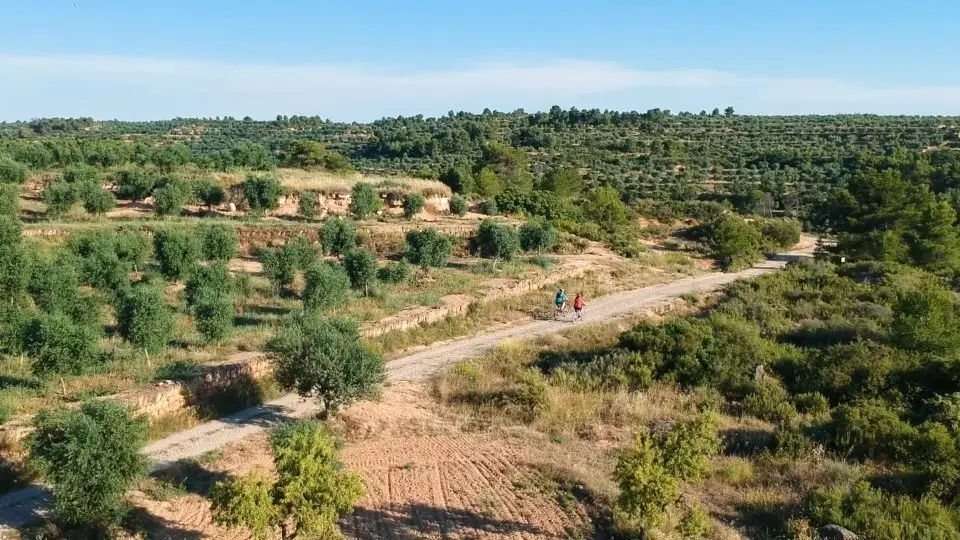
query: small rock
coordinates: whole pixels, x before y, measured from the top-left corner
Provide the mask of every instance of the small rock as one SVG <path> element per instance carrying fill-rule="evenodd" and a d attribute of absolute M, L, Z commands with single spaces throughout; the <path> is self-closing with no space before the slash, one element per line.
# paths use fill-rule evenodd
<path fill-rule="evenodd" d="M 858 540 L 859 538 L 856 534 L 843 527 L 833 524 L 822 527 L 819 531 L 820 537 L 824 540 Z"/>

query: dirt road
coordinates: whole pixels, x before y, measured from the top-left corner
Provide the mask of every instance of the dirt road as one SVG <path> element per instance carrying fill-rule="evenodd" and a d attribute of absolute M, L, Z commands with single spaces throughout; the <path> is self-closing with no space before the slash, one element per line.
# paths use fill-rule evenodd
<path fill-rule="evenodd" d="M 308 416 L 316 412 L 315 404 L 296 395 L 289 395 L 220 420 L 211 421 L 152 443 L 144 449 L 156 468 L 163 468 L 181 460 L 193 458 L 261 432 L 286 419 Z M 683 295 L 715 290 L 738 279 L 758 276 L 782 268 L 790 258 L 809 255 L 809 248 L 788 253 L 743 271 L 734 273 L 712 273 L 599 298 L 589 301 L 584 317 L 585 322 L 600 322 L 655 307 Z M 443 366 L 479 355 L 504 341 L 529 339 L 571 328 L 570 321 L 541 320 L 448 342 L 389 362 L 387 368 L 389 381 L 417 381 L 426 379 Z M 45 493 L 38 487 L 32 487 L 0 497 L 0 537 L 35 520 L 47 506 Z"/>

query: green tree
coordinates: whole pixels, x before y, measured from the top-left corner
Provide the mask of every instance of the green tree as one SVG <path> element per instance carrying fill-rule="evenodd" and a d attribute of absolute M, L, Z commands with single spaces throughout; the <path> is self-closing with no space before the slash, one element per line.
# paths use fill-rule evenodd
<path fill-rule="evenodd" d="M 79 164 L 65 168 L 61 177 L 66 182 L 79 185 L 84 184 L 97 184 L 99 188 L 101 182 L 99 170 L 95 167 L 84 164 Z"/>
<path fill-rule="evenodd" d="M 270 210 L 276 209 L 279 205 L 279 197 L 283 195 L 284 191 L 282 186 L 274 175 L 248 175 L 242 185 L 245 199 L 252 213 L 259 216 Z"/>
<path fill-rule="evenodd" d="M 361 290 L 366 295 L 370 293 L 370 288 L 376 284 L 377 270 L 377 261 L 376 257 L 370 250 L 364 249 L 355 249 L 347 254 L 344 258 L 343 265 L 352 287 L 357 290 Z"/>
<path fill-rule="evenodd" d="M 527 192 L 533 190 L 533 177 L 530 171 L 530 158 L 524 151 L 502 143 L 492 142 L 482 148 L 483 155 L 482 160 L 486 168 L 490 168 L 501 182 L 504 189 L 513 188 L 523 192 Z M 494 196 L 499 193 L 486 193 L 487 196 Z M 476 184 L 481 185 L 479 177 Z"/>
<path fill-rule="evenodd" d="M 297 235 L 285 244 L 283 248 L 285 251 L 289 252 L 294 264 L 297 269 L 304 271 L 316 262 L 320 255 L 318 247 L 307 237 L 303 235 Z"/>
<path fill-rule="evenodd" d="M 180 281 L 186 278 L 193 267 L 200 257 L 201 247 L 200 243 L 194 234 L 187 230 L 179 228 L 166 228 L 156 232 L 154 236 L 154 249 L 160 268 L 161 273 L 168 279 L 174 281 Z"/>
<path fill-rule="evenodd" d="M 445 172 L 440 176 L 440 180 L 449 187 L 454 193 L 461 194 L 471 193 L 476 190 L 473 177 L 468 169 L 461 167 L 452 167 Z"/>
<path fill-rule="evenodd" d="M 170 182 L 156 189 L 153 191 L 154 204 L 154 208 L 157 214 L 161 216 L 174 216 L 182 214 L 184 209 L 185 204 L 189 201 L 190 195 L 180 183 Z"/>
<path fill-rule="evenodd" d="M 583 189 L 583 180 L 578 170 L 572 167 L 557 167 L 550 170 L 544 177 L 541 183 L 541 189 L 552 192 L 557 195 L 562 197 L 566 197 L 578 195 Z"/>
<path fill-rule="evenodd" d="M 222 341 L 230 336 L 234 327 L 234 304 L 230 295 L 219 295 L 201 294 L 193 309 L 194 320 L 198 331 L 207 342 L 218 342 Z"/>
<path fill-rule="evenodd" d="M 410 278 L 412 274 L 412 267 L 407 261 L 392 261 L 377 270 L 377 279 L 385 283 L 399 284 L 407 282 Z"/>
<path fill-rule="evenodd" d="M 274 530 L 279 529 L 280 537 L 285 540 L 302 535 L 319 538 L 340 538 L 338 521 L 351 511 L 363 494 L 363 486 L 359 477 L 345 472 L 339 459 L 337 446 L 324 427 L 316 422 L 298 421 L 275 429 L 271 441 L 277 478 L 273 485 L 257 473 L 231 481 L 217 483 L 211 491 L 212 511 L 215 521 L 225 526 L 248 528 L 256 539 L 265 539 Z"/>
<path fill-rule="evenodd" d="M 403 205 L 404 216 L 408 219 L 412 219 L 424 209 L 425 203 L 425 198 L 420 193 L 409 193 L 404 196 Z"/>
<path fill-rule="evenodd" d="M 341 407 L 349 404 L 358 399 L 376 394 L 385 379 L 384 362 L 380 355 L 364 347 L 360 339 L 357 324 L 350 319 L 338 318 L 326 319 L 313 311 L 291 317 L 283 323 L 266 347 L 276 359 L 275 375 L 281 387 L 295 390 L 302 396 L 313 396 L 321 402 L 324 416 L 334 413 Z"/>
<path fill-rule="evenodd" d="M 16 303 L 23 295 L 29 282 L 32 259 L 21 239 L 21 226 L 19 221 L 10 217 L 0 216 L 0 298 L 7 303 Z"/>
<path fill-rule="evenodd" d="M 191 157 L 190 150 L 184 144 L 176 143 L 171 145 L 161 146 L 154 149 L 149 159 L 158 167 L 165 172 L 169 172 L 189 162 Z"/>
<path fill-rule="evenodd" d="M 435 229 L 429 228 L 421 230 L 414 230 L 407 232 L 404 250 L 404 256 L 410 263 L 418 265 L 425 269 L 432 267 L 437 268 L 446 267 L 453 252 L 453 239 L 449 236 L 441 234 Z"/>
<path fill-rule="evenodd" d="M 128 342 L 139 349 L 151 354 L 155 354 L 163 351 L 172 337 L 173 327 L 173 316 L 172 311 L 164 301 L 162 288 L 147 284 L 139 284 L 132 287 L 120 301 L 117 311 L 118 330 L 121 336 Z"/>
<path fill-rule="evenodd" d="M 452 196 L 449 203 L 450 207 L 450 212 L 454 215 L 461 217 L 465 216 L 468 211 L 468 205 L 467 201 L 463 197 L 458 194 Z"/>
<path fill-rule="evenodd" d="M 206 205 L 209 211 L 213 211 L 213 207 L 218 206 L 226 200 L 226 194 L 224 189 L 214 179 L 199 179 L 194 186 L 194 191 L 198 199 L 202 204 Z"/>
<path fill-rule="evenodd" d="M 298 203 L 298 212 L 300 216 L 308 220 L 312 220 L 316 215 L 317 193 L 313 191 L 304 191 L 300 193 L 300 197 Z"/>
<path fill-rule="evenodd" d="M 213 261 L 227 261 L 231 259 L 236 255 L 238 239 L 235 230 L 231 227 L 224 225 L 201 225 L 197 230 L 199 234 L 201 247 L 201 253 L 204 260 Z"/>
<path fill-rule="evenodd" d="M 629 222 L 629 211 L 622 201 L 619 194 L 613 187 L 602 187 L 593 191 L 587 203 L 585 213 L 605 230 L 612 233 Z"/>
<path fill-rule="evenodd" d="M 342 256 L 356 248 L 357 244 L 356 225 L 353 221 L 340 218 L 330 218 L 325 221 L 322 230 L 321 236 L 323 252 L 326 254 Z"/>
<path fill-rule="evenodd" d="M 495 197 L 503 191 L 503 185 L 500 179 L 494 171 L 488 167 L 483 167 L 478 173 L 474 184 L 476 193 L 484 197 L 491 198 Z"/>
<path fill-rule="evenodd" d="M 305 309 L 322 311 L 343 304 L 347 299 L 351 286 L 350 280 L 343 267 L 325 262 L 318 262 L 309 267 L 304 274 L 305 284 L 302 296 Z"/>
<path fill-rule="evenodd" d="M 101 215 L 105 214 L 111 210 L 116 206 L 116 199 L 111 191 L 104 189 L 98 189 L 87 194 L 84 198 L 83 207 L 88 213 L 96 215 Z"/>
<path fill-rule="evenodd" d="M 725 116 L 730 117 L 734 115 L 735 111 L 733 107 L 729 106 L 725 108 L 724 113 Z"/>
<path fill-rule="evenodd" d="M 141 201 L 151 194 L 156 186 L 156 178 L 141 168 L 129 168 L 117 172 L 115 176 L 117 195 L 120 199 L 126 199 L 135 202 Z"/>
<path fill-rule="evenodd" d="M 510 226 L 487 219 L 483 221 L 479 227 L 475 236 L 475 242 L 480 256 L 497 260 L 511 260 L 520 246 L 518 232 Z"/>
<path fill-rule="evenodd" d="M 39 413 L 33 420 L 35 431 L 27 440 L 30 462 L 42 472 L 52 491 L 55 516 L 67 524 L 103 530 L 117 523 L 123 514 L 123 497 L 136 481 L 146 473 L 147 463 L 140 452 L 147 438 L 146 423 L 142 420 L 134 419 L 130 411 L 121 405 L 110 401 L 92 401 L 82 405 L 80 410 L 50 410 Z"/>
<path fill-rule="evenodd" d="M 558 238 L 558 233 L 555 227 L 544 219 L 531 219 L 524 223 L 519 230 L 519 234 L 520 246 L 526 251 L 536 251 L 539 256 L 545 250 L 550 250 L 556 245 Z"/>
<path fill-rule="evenodd" d="M 957 305 L 953 293 L 947 289 L 935 284 L 928 284 L 901 292 L 897 296 L 893 307 L 894 317 L 891 329 L 893 342 L 899 347 L 905 350 L 922 352 L 943 353 L 954 349 L 958 343 L 958 337 L 955 331 L 957 318 Z"/>
<path fill-rule="evenodd" d="M 354 185 L 351 192 L 350 213 L 359 219 L 365 219 L 379 211 L 382 205 L 379 195 L 378 195 L 371 184 L 361 182 Z"/>
<path fill-rule="evenodd" d="M 15 218 L 19 216 L 20 187 L 16 185 L 6 184 L 0 184 L 0 216 L 9 216 Z"/>
<path fill-rule="evenodd" d="M 59 313 L 39 314 L 31 319 L 24 328 L 24 352 L 33 359 L 32 370 L 36 376 L 61 375 L 79 375 L 101 363 L 103 359 L 98 347 L 99 333 L 91 327 L 77 324 L 66 315 Z"/>
<path fill-rule="evenodd" d="M 282 249 L 265 249 L 260 251 L 259 256 L 263 265 L 263 273 L 274 286 L 278 295 L 283 290 L 289 288 L 293 283 L 296 277 L 297 263 L 296 255 L 292 250 Z"/>
<path fill-rule="evenodd" d="M 51 216 L 59 216 L 68 212 L 79 200 L 79 192 L 76 185 L 63 182 L 54 181 L 46 186 L 44 190 L 43 197 L 47 214 Z"/>
<path fill-rule="evenodd" d="M 206 297 L 217 297 L 224 296 L 229 297 L 234 289 L 234 283 L 225 261 L 214 261 L 207 265 L 199 265 L 191 272 L 184 289 L 184 297 L 188 306 L 195 307 Z"/>
<path fill-rule="evenodd" d="M 30 168 L 26 165 L 16 161 L 7 156 L 0 155 L 0 183 L 21 184 L 25 183 L 29 177 L 30 173 Z"/>
<path fill-rule="evenodd" d="M 709 225 L 707 236 L 707 242 L 712 252 L 712 256 L 718 260 L 723 268 L 729 269 L 752 264 L 760 258 L 763 243 L 761 233 L 737 214 L 728 213 L 721 216 Z"/>

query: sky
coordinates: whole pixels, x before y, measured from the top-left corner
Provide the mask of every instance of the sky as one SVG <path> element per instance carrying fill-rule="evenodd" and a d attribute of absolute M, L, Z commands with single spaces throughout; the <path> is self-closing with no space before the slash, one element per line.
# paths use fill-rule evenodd
<path fill-rule="evenodd" d="M 316 115 L 338 121 L 370 121 L 387 116 L 442 115 L 451 110 L 545 110 L 552 106 L 646 111 L 653 108 L 696 112 L 732 106 L 740 113 L 761 114 L 851 113 L 960 115 L 960 65 L 955 38 L 960 9 L 957 0 L 670 0 L 597 0 L 590 2 L 527 0 L 376 0 L 354 1 L 326 0 L 0 0 L 0 121 L 56 116 L 130 120 L 227 116 L 271 119 L 280 114 Z"/>

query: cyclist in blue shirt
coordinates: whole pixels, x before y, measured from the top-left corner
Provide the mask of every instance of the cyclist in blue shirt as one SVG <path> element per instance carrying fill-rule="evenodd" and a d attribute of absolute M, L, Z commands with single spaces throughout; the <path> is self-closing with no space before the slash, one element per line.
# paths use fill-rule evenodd
<path fill-rule="evenodd" d="M 562 312 L 566 308 L 567 297 L 565 291 L 561 288 L 557 293 L 555 297 L 555 302 L 556 308 L 558 312 Z"/>

